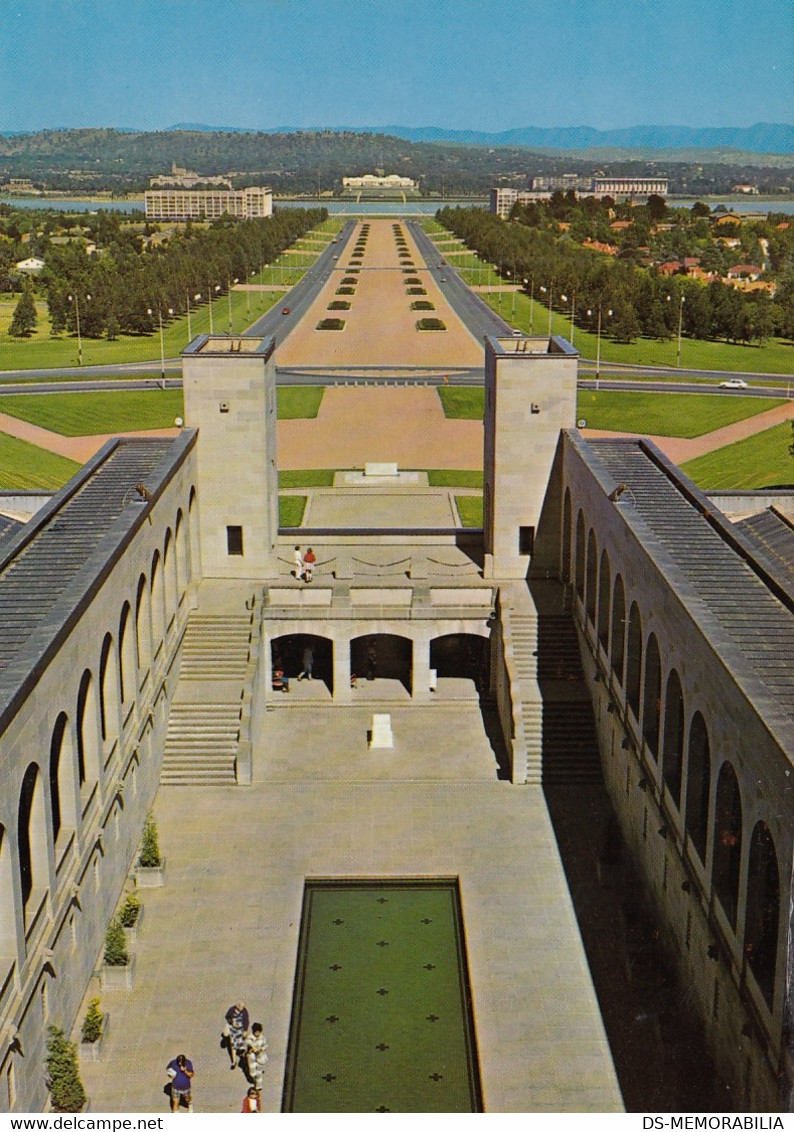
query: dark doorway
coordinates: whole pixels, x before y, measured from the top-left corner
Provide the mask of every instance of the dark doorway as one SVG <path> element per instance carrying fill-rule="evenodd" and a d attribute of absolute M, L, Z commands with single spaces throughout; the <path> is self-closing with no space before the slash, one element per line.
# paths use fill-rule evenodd
<path fill-rule="evenodd" d="M 430 668 L 435 669 L 439 679 L 448 678 L 471 679 L 481 697 L 488 694 L 489 686 L 489 665 L 490 649 L 488 640 L 476 634 L 456 633 L 436 638 L 430 642 Z"/>
<path fill-rule="evenodd" d="M 382 679 L 397 680 L 412 694 L 412 665 L 413 643 L 410 639 L 391 634 L 369 634 L 352 640 L 350 646 L 351 679 L 354 675 L 357 681 L 370 681 Z"/>

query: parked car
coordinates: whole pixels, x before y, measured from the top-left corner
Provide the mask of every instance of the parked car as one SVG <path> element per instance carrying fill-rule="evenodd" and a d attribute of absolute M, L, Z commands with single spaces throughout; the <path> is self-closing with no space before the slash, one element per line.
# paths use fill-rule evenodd
<path fill-rule="evenodd" d="M 731 389 L 743 389 L 748 388 L 748 382 L 739 378 L 731 378 L 718 383 L 720 388 Z"/>
<path fill-rule="evenodd" d="M 288 306 L 286 306 L 282 308 L 282 315 L 289 315 L 291 312 L 291 308 Z"/>

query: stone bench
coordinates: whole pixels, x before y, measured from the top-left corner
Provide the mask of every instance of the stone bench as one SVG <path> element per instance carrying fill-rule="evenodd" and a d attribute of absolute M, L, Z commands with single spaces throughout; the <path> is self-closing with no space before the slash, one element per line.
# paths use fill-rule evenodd
<path fill-rule="evenodd" d="M 394 745 L 390 714 L 384 714 L 374 713 L 372 719 L 372 727 L 370 733 L 369 749 L 386 749 L 393 748 Z"/>

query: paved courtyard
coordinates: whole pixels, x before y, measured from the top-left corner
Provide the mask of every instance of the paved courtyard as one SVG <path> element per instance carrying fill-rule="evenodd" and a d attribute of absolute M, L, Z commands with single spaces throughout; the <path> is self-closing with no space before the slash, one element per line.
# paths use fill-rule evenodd
<path fill-rule="evenodd" d="M 425 707 L 391 707 L 395 749 L 371 753 L 366 743 L 372 713 L 364 707 L 342 709 L 312 705 L 278 707 L 267 715 L 267 739 L 255 753 L 254 784 L 248 788 L 161 788 L 155 808 L 167 863 L 167 887 L 143 892 L 145 912 L 136 954 L 136 988 L 102 996 L 111 1018 L 108 1057 L 82 1070 L 94 1112 L 165 1112 L 164 1065 L 180 1051 L 194 1060 L 196 1111 L 239 1112 L 246 1082 L 219 1047 L 223 1013 L 241 995 L 268 1035 L 270 1059 L 264 1083 L 264 1111 L 280 1110 L 304 877 L 459 875 L 461 887 L 485 1108 L 491 1112 L 620 1111 L 621 1099 L 542 791 L 496 781 L 496 763 L 475 701 Z"/>

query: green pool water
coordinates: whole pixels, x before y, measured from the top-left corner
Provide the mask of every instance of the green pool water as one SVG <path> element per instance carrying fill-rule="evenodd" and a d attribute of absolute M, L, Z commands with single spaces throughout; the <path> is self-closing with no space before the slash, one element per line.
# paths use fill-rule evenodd
<path fill-rule="evenodd" d="M 482 1105 L 462 918 L 457 879 L 386 881 L 306 881 L 298 952 L 282 1111 L 288 1112 L 480 1112 Z"/>

